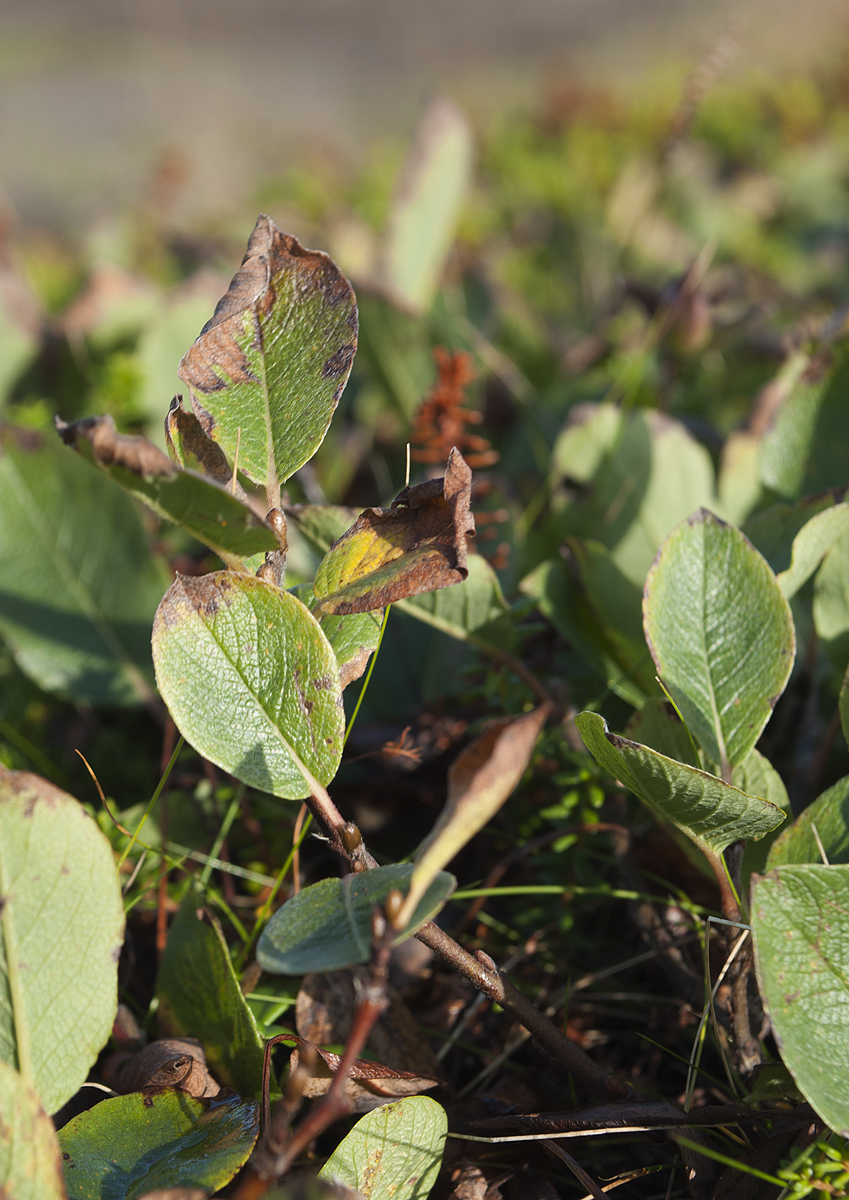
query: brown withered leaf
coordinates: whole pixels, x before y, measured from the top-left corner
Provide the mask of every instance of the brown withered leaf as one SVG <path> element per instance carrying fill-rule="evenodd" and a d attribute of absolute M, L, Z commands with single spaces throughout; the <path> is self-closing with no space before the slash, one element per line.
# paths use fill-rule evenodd
<path fill-rule="evenodd" d="M 228 488 L 241 499 L 246 500 L 246 494 L 238 481 L 233 481 L 233 474 L 226 457 L 220 446 L 207 435 L 197 417 L 183 408 L 183 396 L 178 394 L 172 398 L 165 422 L 166 443 L 171 457 L 182 468 L 195 470 Z"/>
<path fill-rule="evenodd" d="M 113 1056 L 107 1065 L 106 1075 L 112 1088 L 121 1094 L 169 1087 L 178 1088 L 197 1098 L 217 1096 L 220 1088 L 207 1069 L 205 1054 L 200 1042 L 192 1038 L 168 1038 L 157 1039 L 135 1054 L 120 1053 Z"/>
<path fill-rule="evenodd" d="M 298 1033 L 308 1041 L 319 1044 L 343 1044 L 349 1035 L 357 1001 L 354 974 L 350 969 L 323 973 L 311 973 L 304 977 L 298 994 L 296 1006 L 296 1025 Z M 418 1075 L 439 1078 L 439 1067 L 432 1050 L 413 1015 L 400 994 L 393 986 L 387 985 L 388 1006 L 375 1023 L 366 1044 L 381 1063 L 396 1070 L 409 1069 Z"/>
<path fill-rule="evenodd" d="M 89 417 L 69 424 L 56 418 L 56 427 L 62 440 L 79 451 L 122 487 L 143 502 L 161 518 L 172 521 L 214 550 L 228 565 L 240 569 L 244 559 L 255 554 L 285 550 L 285 545 L 272 524 L 258 516 L 245 500 L 241 499 L 221 483 L 191 470 L 183 470 L 147 439 L 118 434 L 112 416 Z"/>
<path fill-rule="evenodd" d="M 416 1095 L 439 1085 L 442 1081 L 436 1078 L 390 1068 L 382 1064 L 363 1059 L 357 1059 L 351 1068 L 344 1090 L 356 1113 L 363 1113 L 390 1101 L 407 1096 Z M 302 1094 L 308 1098 L 314 1098 L 325 1094 L 329 1089 L 333 1078 L 342 1060 L 341 1056 L 299 1038 L 297 1046 L 310 1047 L 318 1057 Z M 290 1071 L 294 1072 L 299 1062 L 299 1049 L 295 1048 L 290 1055 Z"/>
<path fill-rule="evenodd" d="M 470 507 L 472 472 L 457 449 L 452 449 L 444 476 L 402 490 L 388 509 L 368 508 L 332 547 L 319 566 L 313 586 L 316 600 L 313 612 L 318 616 L 330 613 L 342 615 L 370 611 L 404 598 L 460 583 L 468 577 L 467 550 L 476 529 Z"/>
<path fill-rule="evenodd" d="M 477 1165 L 466 1163 L 452 1174 L 452 1182 L 454 1186 L 448 1200 L 502 1200 L 502 1194 L 496 1182 L 490 1184 L 481 1170 Z M 504 1177 L 500 1177 L 499 1182 L 504 1182 Z"/>
<path fill-rule="evenodd" d="M 400 929 L 436 875 L 496 813 L 515 788 L 528 764 L 539 733 L 550 711 L 550 706 L 545 704 L 521 717 L 503 717 L 490 722 L 476 739 L 458 756 L 449 771 L 447 803 L 431 832 L 416 852 L 416 866 L 411 879 L 410 889 L 397 919 Z"/>
<path fill-rule="evenodd" d="M 156 1189 L 139 1198 L 139 1200 L 205 1200 L 209 1194 L 201 1188 L 186 1186 L 185 1187 L 165 1188 Z"/>

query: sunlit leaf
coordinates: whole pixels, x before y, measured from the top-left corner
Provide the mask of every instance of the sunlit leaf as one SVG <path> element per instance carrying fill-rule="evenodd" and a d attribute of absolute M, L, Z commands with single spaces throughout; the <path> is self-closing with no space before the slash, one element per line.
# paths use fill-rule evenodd
<path fill-rule="evenodd" d="M 688 726 L 712 762 L 733 765 L 742 762 L 757 741 L 789 677 L 795 655 L 795 637 L 790 609 L 767 563 L 740 532 L 703 509 L 677 527 L 664 544 L 646 580 L 644 600 L 645 633 L 659 674 Z"/>
<path fill-rule="evenodd" d="M 371 955 L 372 911 L 375 906 L 383 906 L 391 890 L 407 892 L 414 869 L 412 863 L 375 868 L 338 879 L 326 879 L 303 890 L 278 909 L 265 927 L 257 946 L 257 959 L 266 971 L 297 976 L 312 971 L 330 971 L 368 961 Z M 456 879 L 441 871 L 427 889 L 407 925 L 397 936 L 398 941 L 410 936 L 420 925 L 433 917 L 456 887 Z"/>
<path fill-rule="evenodd" d="M 820 846 L 830 864 L 849 863 L 849 775 L 837 782 L 816 798 L 781 834 L 772 845 L 766 864 L 768 870 L 788 864 L 818 864 L 823 862 Z"/>
<path fill-rule="evenodd" d="M 386 1105 L 361 1118 L 336 1149 L 320 1172 L 320 1178 L 336 1181 L 355 1189 L 368 1200 L 426 1200 L 435 1182 L 441 1164 L 447 1128 L 447 1117 L 443 1108 L 429 1097 L 412 1097 Z"/>
<path fill-rule="evenodd" d="M 343 616 L 329 614 L 319 617 L 319 623 L 333 650 L 339 666 L 342 690 L 361 676 L 367 667 L 370 656 L 377 648 L 383 623 L 383 610 L 377 610 Z M 315 604 L 312 584 L 301 584 L 290 590 L 310 609 Z"/>
<path fill-rule="evenodd" d="M 640 588 L 661 542 L 678 523 L 702 505 L 711 505 L 714 497 L 714 470 L 708 453 L 680 423 L 655 410 L 638 409 L 629 413 L 612 404 L 578 406 L 572 410 L 569 422 L 553 446 L 552 471 L 557 482 L 563 481 L 567 491 L 555 493 L 554 504 L 561 538 L 570 535 L 603 543 L 621 573 Z"/>
<path fill-rule="evenodd" d="M 37 776 L 0 767 L 0 987 L 0 1060 L 18 1069 L 27 1084 L 34 1086 L 46 1111 L 54 1113 L 78 1090 L 110 1034 L 117 1007 L 117 965 L 124 929 L 123 903 L 110 845 L 83 807 L 72 797 Z"/>
<path fill-rule="evenodd" d="M 592 712 L 583 712 L 576 717 L 576 724 L 587 747 L 602 767 L 641 799 L 661 817 L 677 826 L 705 852 L 714 857 L 734 841 L 751 838 L 756 840 L 778 827 L 785 818 L 784 813 L 774 805 L 762 799 L 750 796 L 706 772 L 669 758 L 649 748 L 609 732 L 602 717 Z"/>
<path fill-rule="evenodd" d="M 409 891 L 398 917 L 399 924 L 405 924 L 434 878 L 498 811 L 516 787 L 528 764 L 540 731 L 549 713 L 549 706 L 542 706 L 522 716 L 499 718 L 489 723 L 483 731 L 455 760 L 448 772 L 448 794 L 446 804 L 430 833 L 415 854 L 415 868 L 411 878 Z"/>
<path fill-rule="evenodd" d="M 246 1162 L 256 1142 L 259 1128 L 259 1108 L 255 1102 L 232 1096 L 221 1101 L 194 1098 L 178 1090 L 168 1089 L 158 1092 L 138 1092 L 104 1101 L 69 1122 L 59 1133 L 69 1200 L 137 1200 L 158 1188 L 199 1187 L 211 1194 L 226 1185 Z"/>
<path fill-rule="evenodd" d="M 338 667 L 331 646 L 310 611 L 292 594 L 254 577 L 230 572 L 217 572 L 198 578 L 179 576 L 160 603 L 153 629 L 153 651 L 158 685 L 180 731 L 202 755 L 249 785 L 291 800 L 309 796 L 313 777 L 325 786 L 335 775 L 341 756 L 344 723 Z"/>
<path fill-rule="evenodd" d="M 849 1136 L 849 1094 L 846 1089 L 849 1055 L 849 864 L 833 865 L 785 865 L 752 882 L 751 916 L 757 973 L 761 991 L 783 1061 L 817 1114 L 841 1136 Z"/>
<path fill-rule="evenodd" d="M 471 129 L 463 114 L 449 101 L 441 99 L 433 102 L 425 113 L 404 166 L 392 204 L 383 260 L 383 278 L 388 296 L 404 307 L 417 314 L 426 311 L 433 300 L 444 264 L 453 239 L 461 202 L 471 177 L 473 150 Z"/>
<path fill-rule="evenodd" d="M 353 289 L 326 254 L 305 249 L 293 236 L 282 233 L 268 217 L 260 216 L 250 239 L 243 263 L 200 335 L 180 363 L 179 374 L 191 391 L 193 409 L 207 433 L 221 445 L 231 462 L 238 456 L 239 469 L 258 484 L 265 485 L 275 505 L 280 485 L 312 456 L 322 441 L 349 375 L 356 348 L 357 314 Z"/>
<path fill-rule="evenodd" d="M 314 582 L 315 614 L 336 613 L 342 615 L 384 607 L 394 601 L 461 582 L 468 575 L 467 558 L 468 539 L 474 534 L 474 520 L 470 511 L 471 472 L 456 448 L 451 452 L 444 476 L 402 490 L 389 509 L 367 509 L 321 561 Z"/>
<path fill-rule="evenodd" d="M 117 434 L 111 415 L 84 419 L 69 426 L 57 421 L 57 426 L 64 441 L 78 449 L 116 483 L 141 500 L 161 518 L 171 521 L 207 545 L 230 565 L 240 566 L 243 558 L 259 553 L 280 550 L 281 544 L 273 528 L 220 482 L 177 466 L 159 449 L 146 439 Z"/>
<path fill-rule="evenodd" d="M 12 1067 L 0 1060 L 0 1192 L 6 1200 L 64 1200 L 65 1194 L 59 1146 L 52 1121 L 43 1111 L 37 1094 Z"/>

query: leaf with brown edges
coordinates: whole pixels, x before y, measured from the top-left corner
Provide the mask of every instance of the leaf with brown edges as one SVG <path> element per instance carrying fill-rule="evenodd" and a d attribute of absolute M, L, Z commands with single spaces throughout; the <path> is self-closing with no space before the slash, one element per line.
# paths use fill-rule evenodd
<path fill-rule="evenodd" d="M 141 500 L 161 518 L 172 521 L 212 549 L 230 566 L 241 567 L 243 559 L 264 552 L 274 552 L 286 547 L 268 521 L 264 521 L 241 499 L 220 482 L 191 470 L 183 470 L 146 438 L 117 434 L 113 418 L 109 415 L 86 418 L 67 425 L 57 418 L 56 425 L 62 440 L 79 451 L 128 492 Z"/>
<path fill-rule="evenodd" d="M 312 610 L 317 617 L 332 613 L 344 615 L 369 611 L 407 597 L 443 588 L 463 581 L 468 576 L 467 553 L 469 540 L 474 534 L 474 519 L 470 511 L 471 471 L 456 447 L 449 457 L 444 478 L 432 479 L 401 491 L 388 509 L 368 508 L 330 550 L 320 564 L 313 584 L 316 603 Z"/>
<path fill-rule="evenodd" d="M 327 254 L 306 249 L 293 236 L 282 233 L 266 215 L 260 215 L 250 238 L 243 263 L 211 318 L 181 362 L 178 373 L 191 392 L 193 410 L 207 435 L 221 446 L 231 463 L 238 456 L 238 468 L 267 490 L 270 507 L 278 506 L 280 485 L 313 456 L 322 441 L 350 373 L 357 342 L 357 307 L 352 287 Z"/>

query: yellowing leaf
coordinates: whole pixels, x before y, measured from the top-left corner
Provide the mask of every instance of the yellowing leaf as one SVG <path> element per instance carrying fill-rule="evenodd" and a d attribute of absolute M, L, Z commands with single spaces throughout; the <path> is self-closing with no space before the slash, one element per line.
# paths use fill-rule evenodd
<path fill-rule="evenodd" d="M 444 477 L 403 489 L 388 509 L 367 509 L 331 549 L 319 565 L 313 587 L 316 601 L 312 611 L 319 617 L 329 613 L 344 615 L 380 608 L 399 599 L 459 583 L 468 576 L 467 557 L 468 542 L 474 533 L 474 519 L 470 511 L 471 471 L 456 448 L 451 452 Z"/>

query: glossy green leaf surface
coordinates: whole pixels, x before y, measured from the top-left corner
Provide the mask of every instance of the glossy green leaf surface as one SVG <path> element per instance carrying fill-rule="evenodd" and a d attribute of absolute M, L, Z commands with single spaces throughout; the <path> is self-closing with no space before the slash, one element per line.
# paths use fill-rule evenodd
<path fill-rule="evenodd" d="M 159 1092 L 130 1094 L 106 1100 L 70 1121 L 59 1133 L 69 1200 L 136 1200 L 159 1188 L 198 1187 L 210 1193 L 222 1188 L 246 1162 L 254 1146 L 259 1131 L 259 1107 L 255 1102 L 234 1097 L 222 1101 L 197 1099 L 180 1090 L 168 1089 Z"/>
<path fill-rule="evenodd" d="M 352 287 L 325 253 L 306 250 L 295 238 L 281 232 L 267 216 L 260 216 L 250 238 L 243 264 L 200 335 L 180 363 L 179 374 L 191 393 L 194 410 L 208 434 L 221 445 L 232 463 L 238 450 L 239 469 L 275 497 L 281 484 L 311 458 L 322 441 L 350 372 L 357 342 L 357 311 Z"/>
<path fill-rule="evenodd" d="M 362 1117 L 336 1149 L 320 1172 L 320 1178 L 337 1181 L 355 1190 L 367 1200 L 426 1200 L 434 1184 L 441 1165 L 447 1129 L 447 1116 L 442 1106 L 428 1097 L 416 1096 L 380 1107 Z"/>
<path fill-rule="evenodd" d="M 64 1200 L 65 1195 L 59 1147 L 53 1123 L 41 1107 L 37 1093 L 25 1084 L 19 1073 L 0 1060 L 0 1192 L 6 1200 Z"/>
<path fill-rule="evenodd" d="M 143 528 L 132 502 L 99 472 L 51 438 L 31 450 L 18 448 L 7 438 L 0 455 L 0 630 L 21 668 L 44 689 L 99 705 L 131 705 L 153 695 L 149 641 L 151 620 L 166 583 L 164 573 L 152 560 Z"/>
<path fill-rule="evenodd" d="M 303 890 L 279 908 L 264 929 L 257 946 L 257 959 L 266 971 L 279 974 L 297 975 L 315 971 L 330 971 L 368 961 L 371 953 L 372 908 L 383 905 L 390 891 L 397 889 L 406 894 L 414 869 L 413 863 L 375 868 L 339 879 L 326 879 Z M 456 886 L 456 880 L 446 872 L 439 872 L 418 903 L 409 923 L 396 940 L 402 941 L 438 912 Z"/>
<path fill-rule="evenodd" d="M 849 863 L 849 775 L 826 790 L 789 825 L 772 845 L 766 865 L 768 870 L 787 864 L 818 864 L 823 862 L 817 835 L 830 864 Z"/>
<path fill-rule="evenodd" d="M 838 704 L 841 726 L 845 740 L 849 745 L 849 667 L 847 667 L 840 690 Z"/>
<path fill-rule="evenodd" d="M 786 865 L 752 881 L 751 916 L 757 974 L 760 988 L 784 1062 L 815 1111 L 833 1129 L 843 1136 L 849 1135 L 849 1094 L 845 1085 L 849 1066 L 849 865 Z"/>
<path fill-rule="evenodd" d="M 690 729 L 710 760 L 718 764 L 742 762 L 756 743 L 789 677 L 795 655 L 795 635 L 789 607 L 768 564 L 739 531 L 703 509 L 678 527 L 665 542 L 645 582 L 644 617 L 646 636 L 658 671 Z"/>
<path fill-rule="evenodd" d="M 311 613 L 295 596 L 257 578 L 230 572 L 216 572 L 201 578 L 179 577 L 162 600 L 154 622 L 153 651 L 158 685 L 180 731 L 201 754 L 248 785 L 284 798 L 302 799 L 310 793 L 310 777 L 326 785 L 335 775 L 341 756 L 344 721 L 338 668 L 333 650 Z"/>
<path fill-rule="evenodd" d="M 736 840 L 752 838 L 756 840 L 778 827 L 785 820 L 782 810 L 765 800 L 750 796 L 710 774 L 667 757 L 647 747 L 610 733 L 602 717 L 595 713 L 585 712 L 576 716 L 576 724 L 587 747 L 600 764 L 665 820 L 674 824 L 706 852 L 715 856 Z"/>
<path fill-rule="evenodd" d="M 110 845 L 77 800 L 35 775 L 0 768 L 0 966 L 0 1060 L 18 1069 L 26 1082 L 34 1086 L 47 1112 L 55 1112 L 78 1090 L 110 1034 L 117 1007 L 117 969 L 124 928 L 123 902 Z"/>
<path fill-rule="evenodd" d="M 85 419 L 59 428 L 63 439 L 77 448 L 112 480 L 145 504 L 160 518 L 172 522 L 209 547 L 230 565 L 241 566 L 241 560 L 251 555 L 281 549 L 275 530 L 256 514 L 249 504 L 224 485 L 193 470 L 181 469 L 147 439 L 117 435 L 111 416 Z"/>
<path fill-rule="evenodd" d="M 425 114 L 404 167 L 392 205 L 386 242 L 383 277 L 389 296 L 403 307 L 415 313 L 425 312 L 432 302 L 453 237 L 462 199 L 470 181 L 473 154 L 472 133 L 466 118 L 451 102 L 441 99 L 434 102 Z"/>
<path fill-rule="evenodd" d="M 264 1045 L 253 1015 L 239 987 L 227 945 L 217 919 L 201 909 L 199 897 L 191 891 L 184 900 L 169 929 L 165 951 L 161 959 L 157 978 L 158 1016 L 161 1026 L 173 1035 L 196 1037 L 203 1045 L 210 1068 L 221 1085 L 231 1088 L 241 1095 L 260 1098 Z"/>

